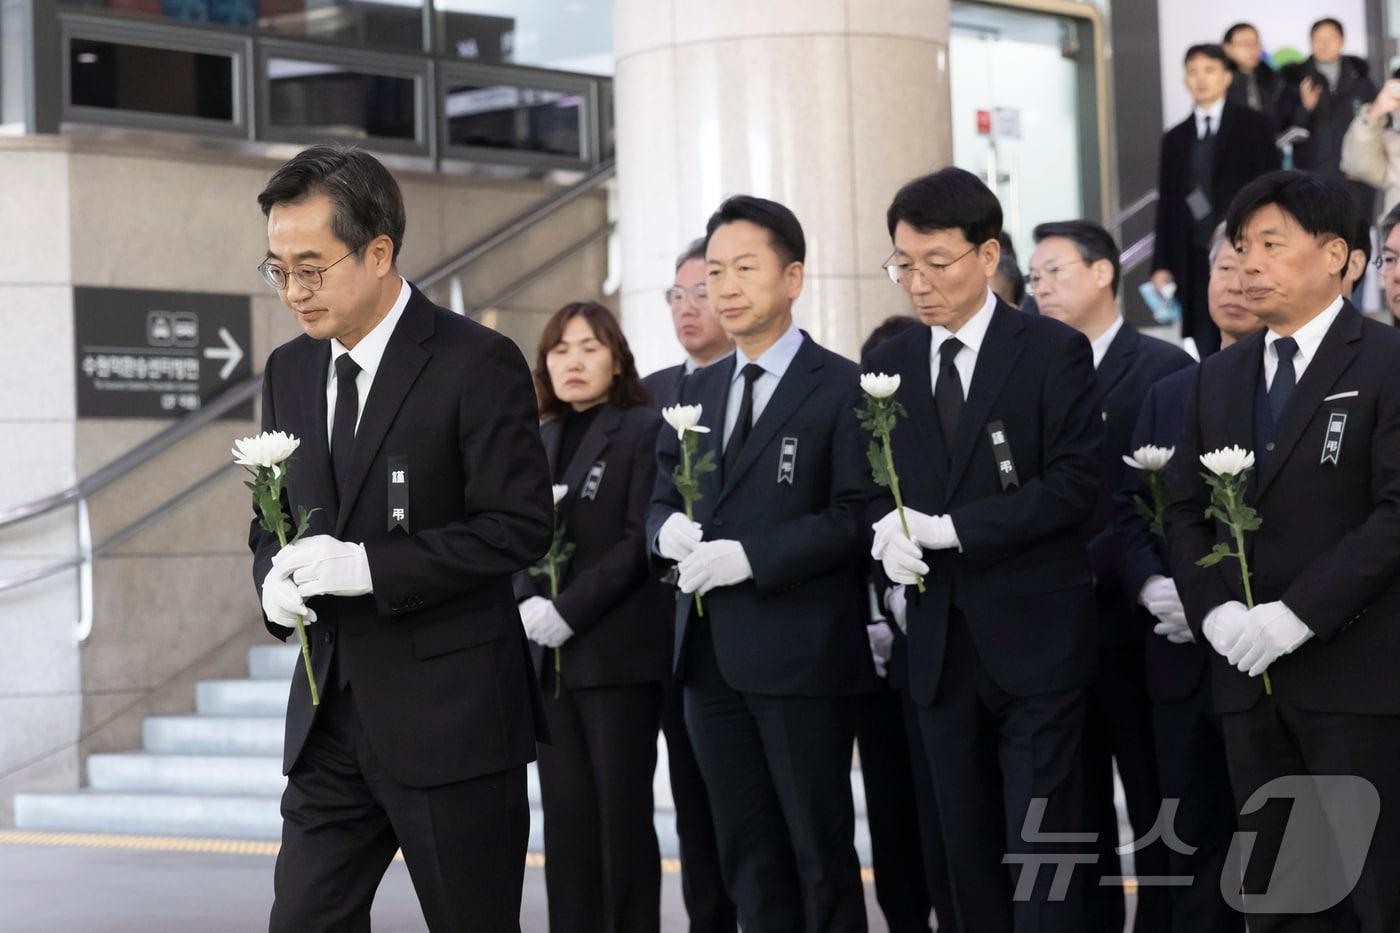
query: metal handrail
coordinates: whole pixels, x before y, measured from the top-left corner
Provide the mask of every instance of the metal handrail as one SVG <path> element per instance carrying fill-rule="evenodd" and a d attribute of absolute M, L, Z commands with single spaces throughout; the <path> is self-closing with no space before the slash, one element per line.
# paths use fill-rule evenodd
<path fill-rule="evenodd" d="M 1155 245 L 1155 233 L 1148 233 L 1125 249 L 1120 253 L 1120 275 L 1125 275 L 1135 270 L 1144 264 L 1151 258 Z"/>
<path fill-rule="evenodd" d="M 420 289 L 427 290 L 448 279 L 482 256 L 611 179 L 615 172 L 615 162 L 608 160 L 573 184 L 552 195 L 513 218 L 456 254 L 414 280 Z"/>
<path fill-rule="evenodd" d="M 1109 230 L 1120 230 L 1123 224 L 1130 218 L 1157 201 L 1159 197 L 1158 189 L 1153 188 L 1122 208 L 1109 219 L 1107 226 Z"/>
<path fill-rule="evenodd" d="M 473 317 L 478 313 L 511 298 L 558 265 L 598 240 L 605 238 L 613 232 L 615 225 L 611 222 L 606 222 L 559 252 L 538 264 L 529 272 L 506 285 L 485 299 L 477 302 L 467 311 L 467 315 Z"/>

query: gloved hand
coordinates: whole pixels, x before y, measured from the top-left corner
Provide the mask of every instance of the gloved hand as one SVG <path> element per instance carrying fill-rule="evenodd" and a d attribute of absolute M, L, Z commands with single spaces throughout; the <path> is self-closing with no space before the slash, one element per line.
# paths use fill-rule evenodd
<path fill-rule="evenodd" d="M 346 597 L 362 596 L 372 592 L 373 586 L 367 555 L 363 544 L 341 541 L 329 535 L 318 535 L 301 540 L 282 549 L 273 559 L 274 569 L 291 577 L 303 598 L 322 595 Z"/>
<path fill-rule="evenodd" d="M 741 544 L 737 541 L 723 539 L 701 543 L 679 563 L 679 587 L 684 594 L 698 593 L 702 596 L 717 587 L 731 586 L 753 578 L 752 568 Z"/>
<path fill-rule="evenodd" d="M 263 583 L 261 598 L 262 610 L 269 620 L 277 624 L 290 628 L 294 627 L 296 616 L 302 615 L 304 624 L 310 624 L 316 621 L 316 614 L 306 606 L 296 586 L 291 579 L 274 568 L 266 576 Z"/>
<path fill-rule="evenodd" d="M 523 627 L 528 639 L 547 648 L 559 648 L 575 633 L 558 612 L 552 601 L 540 596 L 533 596 L 519 604 Z"/>
<path fill-rule="evenodd" d="M 1220 655 L 1228 658 L 1247 631 L 1246 617 L 1249 611 L 1240 601 L 1231 601 L 1214 608 L 1206 616 L 1203 622 L 1203 632 L 1214 650 Z"/>
<path fill-rule="evenodd" d="M 921 548 L 937 550 L 961 547 L 951 519 L 948 515 L 930 516 L 906 507 L 904 513 L 912 538 Z M 872 526 L 875 532 L 871 556 L 881 560 L 890 538 L 897 537 L 906 540 L 898 509 L 894 509 Z"/>
<path fill-rule="evenodd" d="M 1247 630 L 1227 659 L 1242 672 L 1254 677 L 1261 675 L 1277 659 L 1292 652 L 1314 636 L 1314 632 L 1281 601 L 1259 604 L 1247 613 L 1245 622 Z"/>
<path fill-rule="evenodd" d="M 1183 606 L 1174 580 L 1161 575 L 1152 575 L 1146 580 L 1138 600 L 1158 620 L 1153 629 L 1154 633 L 1163 636 L 1176 645 L 1194 642 L 1194 636 L 1187 623 Z"/>
<path fill-rule="evenodd" d="M 886 536 L 881 554 L 878 558 L 881 562 L 886 576 L 894 583 L 907 585 L 917 583 L 919 578 L 929 573 L 929 568 L 922 558 L 922 552 L 918 544 L 903 537 L 902 533 Z"/>
<path fill-rule="evenodd" d="M 887 666 L 891 656 L 893 640 L 893 633 L 888 624 L 882 621 L 867 626 L 867 634 L 873 661 L 877 675 L 884 679 L 887 675 Z"/>
<path fill-rule="evenodd" d="M 657 542 L 657 551 L 663 557 L 677 562 L 684 561 L 701 543 L 703 531 L 700 525 L 688 519 L 684 513 L 678 512 L 671 515 L 662 526 L 658 533 Z"/>
<path fill-rule="evenodd" d="M 884 602 L 886 610 L 901 632 L 907 635 L 907 594 L 904 585 L 898 585 L 886 589 Z"/>

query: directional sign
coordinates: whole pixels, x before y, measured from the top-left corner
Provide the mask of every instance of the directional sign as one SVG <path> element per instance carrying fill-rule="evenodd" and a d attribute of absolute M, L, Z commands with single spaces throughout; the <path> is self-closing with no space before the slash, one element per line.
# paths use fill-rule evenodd
<path fill-rule="evenodd" d="M 111 418 L 177 418 L 217 396 L 224 388 L 251 376 L 251 338 L 250 299 L 245 295 L 193 293 L 78 287 L 74 289 L 75 340 L 78 417 Z M 223 416 L 227 419 L 251 420 L 251 403 Z"/>

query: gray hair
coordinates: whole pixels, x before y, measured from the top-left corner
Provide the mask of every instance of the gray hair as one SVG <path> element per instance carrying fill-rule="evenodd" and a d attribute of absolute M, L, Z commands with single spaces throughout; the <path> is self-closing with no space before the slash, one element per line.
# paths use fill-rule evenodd
<path fill-rule="evenodd" d="M 1400 225 L 1400 204 L 1398 204 L 1387 212 L 1380 223 L 1380 243 L 1382 247 L 1392 231 L 1396 226 Z"/>
<path fill-rule="evenodd" d="M 706 237 L 701 237 L 692 241 L 682 253 L 677 257 L 674 270 L 679 271 L 682 266 L 693 260 L 704 260 L 706 255 Z"/>
<path fill-rule="evenodd" d="M 403 200 L 399 186 L 387 169 L 369 153 L 350 145 L 331 144 L 313 146 L 302 151 L 279 167 L 257 198 L 265 217 L 276 204 L 299 202 L 315 194 L 324 193 L 333 205 L 331 234 L 357 253 L 380 235 L 387 235 L 392 241 L 395 262 L 402 246 L 406 221 Z"/>
<path fill-rule="evenodd" d="M 1208 256 L 1208 264 L 1213 267 L 1222 247 L 1227 242 L 1226 231 L 1226 225 L 1223 220 L 1213 231 L 1211 238 Z"/>

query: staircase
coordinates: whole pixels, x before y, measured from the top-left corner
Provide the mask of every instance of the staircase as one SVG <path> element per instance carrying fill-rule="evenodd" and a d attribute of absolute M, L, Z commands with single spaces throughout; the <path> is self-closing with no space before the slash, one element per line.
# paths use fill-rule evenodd
<path fill-rule="evenodd" d="M 262 840 L 278 840 L 281 828 L 280 797 L 286 782 L 280 769 L 289 676 L 301 659 L 295 646 L 263 645 L 249 649 L 249 679 L 198 682 L 195 715 L 148 717 L 144 722 L 142 752 L 91 755 L 87 760 L 88 786 L 75 792 L 17 794 L 15 800 L 15 825 L 19 830 Z M 662 855 L 673 859 L 679 855 L 664 738 L 659 738 L 658 761 L 654 784 L 655 820 Z M 863 864 L 870 864 L 869 836 L 865 818 L 864 790 L 859 771 L 851 772 L 857 819 L 856 844 Z M 530 851 L 543 852 L 543 821 L 536 769 L 528 769 L 531 816 Z"/>

